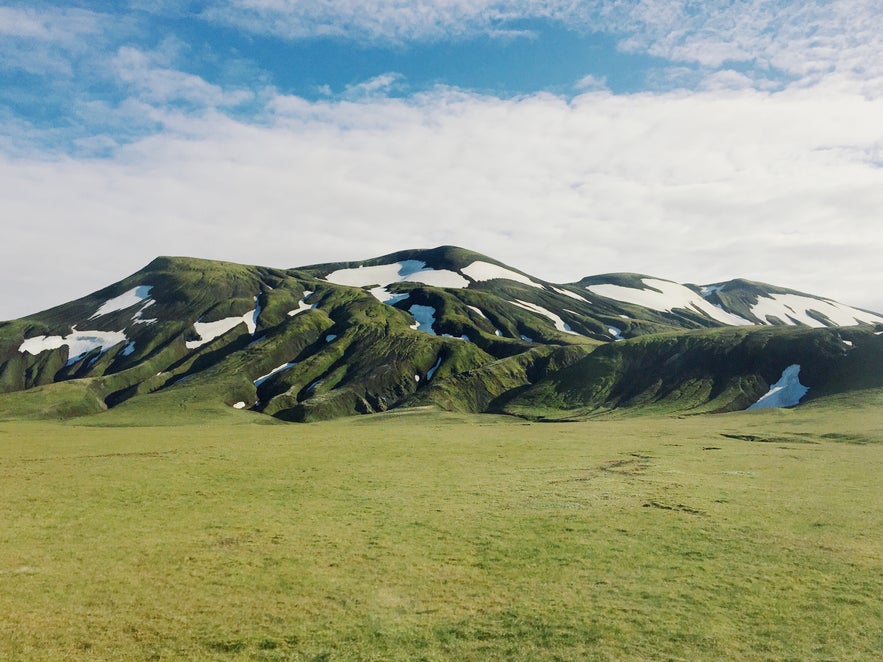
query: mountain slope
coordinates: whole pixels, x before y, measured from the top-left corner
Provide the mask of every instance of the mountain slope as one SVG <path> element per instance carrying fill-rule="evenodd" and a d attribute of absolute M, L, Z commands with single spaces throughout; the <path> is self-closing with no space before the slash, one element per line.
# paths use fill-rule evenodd
<path fill-rule="evenodd" d="M 708 392 L 709 410 L 739 407 L 773 382 L 779 343 L 807 344 L 825 361 L 839 361 L 829 349 L 833 325 L 854 326 L 856 342 L 863 346 L 876 340 L 870 324 L 883 323 L 881 316 L 781 288 L 738 280 L 702 288 L 635 274 L 607 274 L 568 284 L 551 284 L 477 253 L 450 246 L 427 250 L 408 250 L 369 260 L 281 269 L 186 258 L 162 257 L 115 284 L 73 302 L 0 325 L 0 415 L 46 417 L 93 413 L 137 401 L 162 409 L 192 403 L 213 403 L 264 413 L 284 420 L 305 421 L 426 404 L 457 410 L 525 413 L 538 407 L 590 411 L 659 400 L 649 386 L 637 393 L 592 395 L 599 365 L 619 359 L 623 368 L 604 373 L 606 382 L 638 384 L 656 375 L 668 400 L 677 399 L 679 374 L 724 375 L 727 363 L 763 366 L 743 376 L 745 398 L 722 401 L 714 386 Z M 753 338 L 758 324 L 775 325 L 756 338 L 774 337 L 746 355 L 726 349 L 737 338 Z M 663 360 L 668 347 L 682 347 L 678 355 L 696 357 Z M 708 363 L 696 344 L 724 357 Z M 806 341 L 802 332 L 827 339 Z M 741 332 L 714 331 L 745 326 Z"/>

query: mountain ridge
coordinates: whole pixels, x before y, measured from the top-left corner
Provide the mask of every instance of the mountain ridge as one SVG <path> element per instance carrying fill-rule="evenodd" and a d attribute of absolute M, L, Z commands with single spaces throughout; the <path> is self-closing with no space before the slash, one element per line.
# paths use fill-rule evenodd
<path fill-rule="evenodd" d="M 550 283 L 476 252 L 454 246 L 408 250 L 360 261 L 322 263 L 286 269 L 178 256 L 159 256 L 135 273 L 79 299 L 0 325 L 0 412 L 16 410 L 40 387 L 69 405 L 65 392 L 86 399 L 62 415 L 94 413 L 136 402 L 163 402 L 171 394 L 251 410 L 285 420 L 306 421 L 426 404 L 465 411 L 494 411 L 529 416 L 531 408 L 577 410 L 585 415 L 647 401 L 672 410 L 735 410 L 760 397 L 787 366 L 768 345 L 793 345 L 795 354 L 833 365 L 849 352 L 866 353 L 873 364 L 883 316 L 785 288 L 739 279 L 703 286 L 677 283 L 643 274 L 619 273 L 585 277 L 574 283 Z M 621 384 L 636 379 L 632 369 L 602 371 L 597 360 L 627 355 L 643 357 L 663 386 L 623 400 L 614 390 L 584 388 L 598 380 Z M 689 341 L 691 380 L 702 382 L 702 396 L 676 398 L 686 357 L 666 354 L 666 336 L 699 337 L 706 332 L 708 339 Z M 738 377 L 719 360 L 701 376 L 702 352 L 727 354 L 748 372 Z M 764 328 L 770 338 L 745 355 L 735 349 Z M 836 370 L 809 372 L 812 398 Z M 745 337 L 724 331 L 742 327 Z"/>

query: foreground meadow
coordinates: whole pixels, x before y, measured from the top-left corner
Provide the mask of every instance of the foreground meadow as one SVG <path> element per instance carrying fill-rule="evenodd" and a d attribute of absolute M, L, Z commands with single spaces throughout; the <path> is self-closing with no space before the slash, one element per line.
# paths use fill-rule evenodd
<path fill-rule="evenodd" d="M 862 404 L 844 400 L 790 410 L 687 418 L 639 418 L 564 424 L 532 424 L 510 418 L 413 412 L 301 425 L 279 424 L 258 415 L 233 411 L 152 419 L 120 410 L 74 423 L 0 421 L 0 659 L 58 659 L 462 660 L 477 659 L 866 660 L 883 655 L 883 487 L 883 403 L 877 394 Z"/>

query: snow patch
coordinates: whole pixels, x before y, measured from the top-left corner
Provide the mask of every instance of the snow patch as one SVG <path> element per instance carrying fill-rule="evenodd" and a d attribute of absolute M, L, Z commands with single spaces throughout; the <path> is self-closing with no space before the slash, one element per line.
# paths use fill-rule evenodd
<path fill-rule="evenodd" d="M 121 355 L 128 356 L 134 353 L 135 347 L 135 341 L 130 341 L 121 351 Z"/>
<path fill-rule="evenodd" d="M 232 405 L 234 409 L 243 409 L 246 407 L 246 403 L 244 401 L 240 401 Z"/>
<path fill-rule="evenodd" d="M 427 373 L 427 381 L 430 381 L 437 370 L 441 364 L 442 360 L 440 355 L 436 362 L 433 366 Z"/>
<path fill-rule="evenodd" d="M 338 336 L 335 334 L 328 334 L 325 338 L 325 343 L 329 343 L 335 340 Z"/>
<path fill-rule="evenodd" d="M 432 286 L 459 289 L 468 287 L 468 281 L 455 271 L 426 268 L 425 261 L 415 260 L 406 260 L 384 265 L 364 266 L 337 270 L 326 275 L 324 280 L 337 284 L 357 287 L 376 286 L 369 291 L 378 300 L 389 305 L 408 297 L 402 294 L 392 295 L 387 289 L 389 285 L 399 282 L 414 282 Z"/>
<path fill-rule="evenodd" d="M 495 329 L 495 335 L 498 337 L 503 337 L 503 333 L 499 329 Z"/>
<path fill-rule="evenodd" d="M 388 287 L 376 287 L 369 290 L 372 295 L 381 302 L 391 306 L 410 297 L 410 294 L 406 293 L 393 293 L 389 291 Z"/>
<path fill-rule="evenodd" d="M 523 341 L 530 343 L 533 342 L 533 339 L 525 335 L 521 334 L 520 337 Z"/>
<path fill-rule="evenodd" d="M 486 314 L 480 309 L 475 306 L 469 305 L 465 306 L 474 312 L 482 318 L 490 322 L 490 321 Z"/>
<path fill-rule="evenodd" d="M 843 344 L 851 348 L 855 345 L 854 344 L 852 341 L 846 340 L 842 340 Z"/>
<path fill-rule="evenodd" d="M 709 285 L 705 286 L 701 286 L 700 293 L 702 297 L 706 298 L 712 294 L 721 291 L 724 287 L 724 285 Z"/>
<path fill-rule="evenodd" d="M 444 333 L 442 337 L 462 340 L 468 342 L 470 342 L 468 335 L 464 334 L 458 337 L 456 337 L 450 334 Z"/>
<path fill-rule="evenodd" d="M 822 315 L 838 326 L 854 326 L 860 323 L 878 323 L 883 322 L 883 317 L 831 301 L 793 294 L 772 294 L 759 297 L 757 303 L 751 307 L 751 313 L 760 320 L 762 324 L 771 324 L 767 317 L 776 317 L 789 325 L 801 324 L 816 328 L 827 326 L 809 315 L 810 310 Z"/>
<path fill-rule="evenodd" d="M 641 289 L 610 284 L 589 285 L 587 289 L 598 295 L 621 302 L 634 304 L 662 312 L 670 312 L 676 308 L 699 312 L 723 324 L 734 326 L 754 325 L 750 321 L 722 309 L 707 302 L 704 298 L 685 286 L 673 282 L 650 278 L 646 278 L 641 280 L 649 289 Z"/>
<path fill-rule="evenodd" d="M 264 375 L 253 381 L 254 386 L 258 387 L 270 378 L 275 375 L 296 365 L 296 362 L 288 362 L 275 368 L 268 373 Z"/>
<path fill-rule="evenodd" d="M 254 295 L 254 301 L 255 307 L 250 316 L 247 313 L 243 318 L 245 321 L 250 335 L 255 335 L 257 324 L 262 308 L 259 302 L 259 295 Z"/>
<path fill-rule="evenodd" d="M 256 306 L 254 310 L 250 311 L 239 317 L 232 317 L 226 318 L 213 322 L 205 323 L 197 321 L 193 325 L 196 332 L 200 339 L 193 341 L 186 341 L 185 346 L 189 349 L 194 349 L 206 344 L 226 333 L 237 326 L 241 323 L 245 323 L 250 334 L 254 336 L 257 320 L 261 310 L 257 302 L 257 295 L 255 299 Z"/>
<path fill-rule="evenodd" d="M 102 354 L 115 345 L 128 340 L 123 331 L 112 332 L 96 331 L 78 331 L 73 326 L 70 334 L 66 336 L 47 336 L 43 335 L 24 340 L 19 348 L 19 352 L 36 355 L 44 351 L 54 350 L 66 345 L 69 349 L 69 358 L 65 365 L 71 365 L 90 352 L 100 348 Z"/>
<path fill-rule="evenodd" d="M 143 324 L 148 325 L 156 323 L 159 320 L 156 318 L 151 318 L 147 319 L 143 318 L 143 314 L 146 309 L 156 302 L 152 299 L 148 299 L 136 313 L 131 318 L 134 323 L 139 324 Z"/>
<path fill-rule="evenodd" d="M 505 279 L 514 281 L 538 288 L 542 288 L 542 285 L 536 283 L 526 276 L 501 266 L 482 261 L 476 261 L 461 269 L 460 271 L 467 276 L 478 282 L 496 279 Z"/>
<path fill-rule="evenodd" d="M 538 305 L 516 299 L 512 303 L 517 306 L 545 317 L 552 321 L 556 329 L 565 333 L 576 335 L 581 335 L 571 330 L 569 325 L 562 320 L 558 315 Z"/>
<path fill-rule="evenodd" d="M 795 407 L 810 389 L 799 382 L 800 364 L 793 364 L 784 370 L 779 381 L 772 385 L 769 391 L 755 403 L 751 405 L 748 409 L 773 408 Z"/>
<path fill-rule="evenodd" d="M 420 378 L 419 374 L 414 375 L 415 382 L 418 382 L 419 384 Z"/>
<path fill-rule="evenodd" d="M 428 333 L 435 336 L 436 334 L 432 327 L 435 321 L 435 307 L 415 304 L 410 307 L 408 312 L 413 316 L 416 321 L 410 328 Z"/>
<path fill-rule="evenodd" d="M 108 300 L 89 318 L 90 320 L 110 313 L 120 311 L 138 304 L 149 298 L 149 294 L 153 286 L 140 285 L 118 296 Z"/>
<path fill-rule="evenodd" d="M 300 313 L 308 311 L 316 307 L 316 304 L 307 304 L 306 301 L 314 292 L 314 291 L 305 290 L 302 298 L 298 303 L 298 308 L 290 311 L 287 314 L 292 317 Z"/>
<path fill-rule="evenodd" d="M 591 303 L 581 296 L 571 291 L 565 289 L 552 286 L 551 289 L 559 294 L 566 296 L 579 301 L 583 303 Z"/>
<path fill-rule="evenodd" d="M 608 326 L 608 331 L 615 341 L 620 341 L 624 340 L 621 329 L 617 327 L 613 326 Z"/>

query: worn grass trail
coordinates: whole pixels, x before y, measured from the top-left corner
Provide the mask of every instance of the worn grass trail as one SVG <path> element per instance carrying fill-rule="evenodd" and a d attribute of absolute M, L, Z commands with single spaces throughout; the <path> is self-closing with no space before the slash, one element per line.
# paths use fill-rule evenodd
<path fill-rule="evenodd" d="M 372 417 L 305 425 L 263 424 L 264 419 L 247 413 L 154 428 L 106 416 L 93 419 L 102 426 L 0 422 L 0 659 L 501 659 L 872 659 L 883 653 L 883 545 L 880 470 L 883 453 L 883 425 L 878 408 L 816 409 L 680 419 L 651 418 L 566 424 L 527 424 L 514 419 L 421 413 Z"/>

